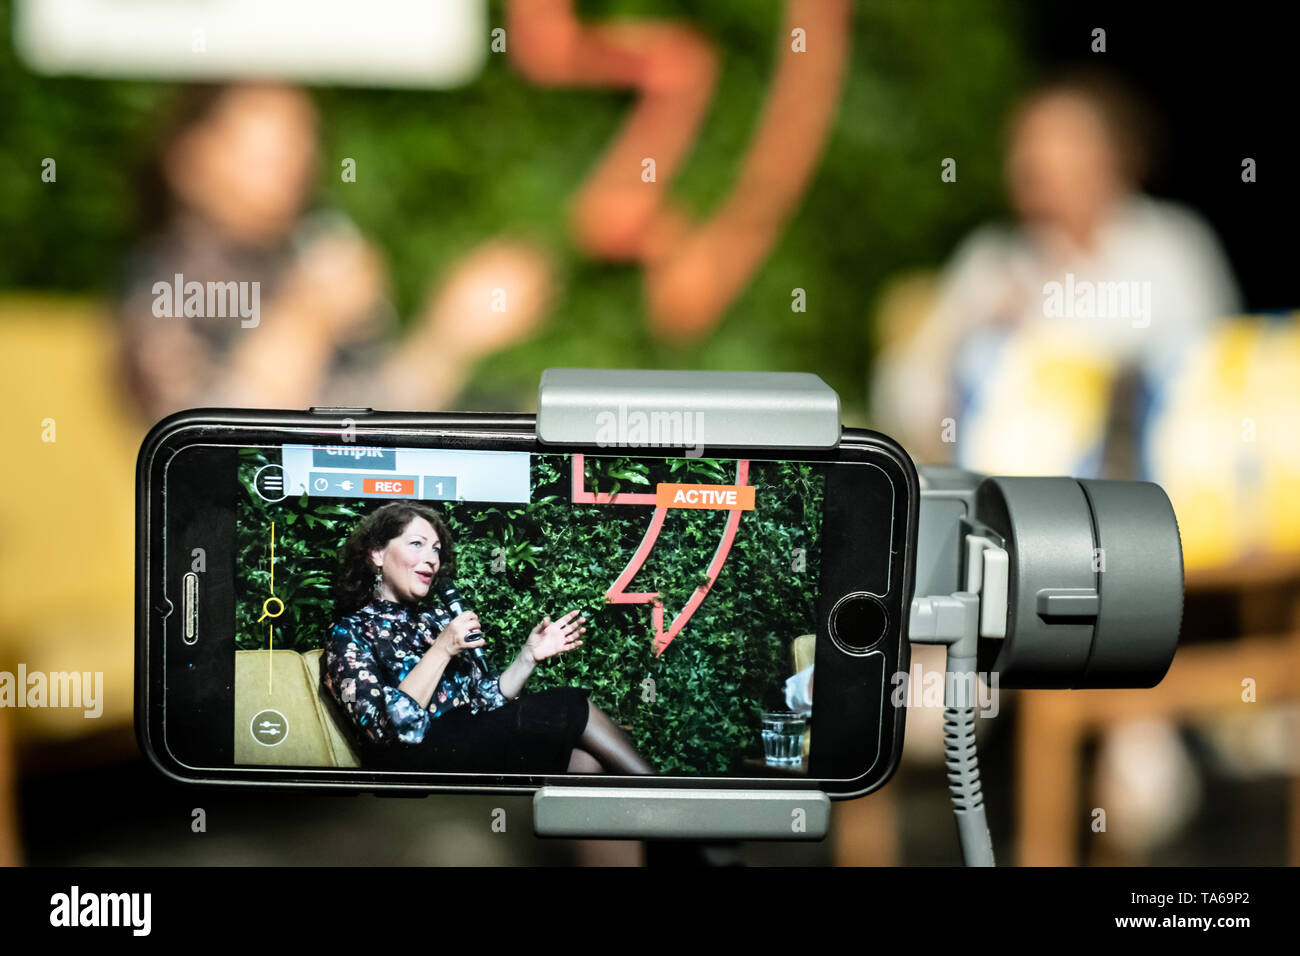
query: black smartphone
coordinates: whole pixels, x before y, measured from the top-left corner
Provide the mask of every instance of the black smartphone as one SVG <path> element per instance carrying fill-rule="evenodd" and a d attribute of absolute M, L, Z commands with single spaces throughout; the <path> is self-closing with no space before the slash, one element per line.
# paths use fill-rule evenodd
<path fill-rule="evenodd" d="M 179 413 L 153 427 L 138 460 L 136 729 L 142 750 L 164 773 L 187 782 L 351 789 L 522 791 L 548 784 L 822 790 L 839 799 L 862 795 L 886 783 L 902 751 L 905 710 L 890 705 L 891 676 L 909 670 L 905 623 L 913 592 L 918 496 L 916 469 L 899 445 L 879 433 L 847 428 L 834 450 L 790 453 L 727 447 L 691 449 L 555 446 L 538 442 L 533 415 L 415 414 L 335 409 L 284 412 L 210 409 Z"/>

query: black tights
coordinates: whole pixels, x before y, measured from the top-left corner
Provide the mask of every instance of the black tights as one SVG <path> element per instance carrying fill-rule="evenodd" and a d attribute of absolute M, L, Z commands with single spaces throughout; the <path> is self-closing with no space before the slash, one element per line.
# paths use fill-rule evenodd
<path fill-rule="evenodd" d="M 580 739 L 580 747 L 573 749 L 568 768 L 569 772 L 586 773 L 653 774 L 654 770 L 636 751 L 622 730 L 616 725 L 598 708 L 588 700 L 589 714 L 586 727 Z"/>

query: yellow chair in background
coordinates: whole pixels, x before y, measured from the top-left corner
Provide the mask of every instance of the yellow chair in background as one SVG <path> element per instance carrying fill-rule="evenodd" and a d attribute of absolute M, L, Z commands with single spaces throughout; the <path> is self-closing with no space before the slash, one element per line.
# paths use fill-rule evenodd
<path fill-rule="evenodd" d="M 94 738 L 96 745 L 79 759 L 111 759 L 135 752 L 133 730 L 134 466 L 144 427 L 134 417 L 117 376 L 116 342 L 110 320 L 88 300 L 47 296 L 0 296 L 0 327 L 4 372 L 0 377 L 0 399 L 7 411 L 3 432 L 6 457 L 0 496 L 0 669 L 15 674 L 20 663 L 30 672 L 79 672 L 103 675 L 100 717 L 88 718 L 84 708 L 0 708 L 0 864 L 20 864 L 16 794 L 19 749 Z"/>
<path fill-rule="evenodd" d="M 133 686 L 135 459 L 145 429 L 133 416 L 116 374 L 116 343 L 110 321 L 86 300 L 47 297 L 0 298 L 0 323 L 6 372 L 0 376 L 0 399 L 6 409 L 4 486 L 0 498 L 0 668 L 12 672 L 20 662 L 30 671 L 103 672 L 103 713 L 98 719 L 87 719 L 79 708 L 21 708 L 12 713 L 17 738 L 64 741 L 114 728 L 132 726 Z"/>
<path fill-rule="evenodd" d="M 797 673 L 814 664 L 816 634 L 806 634 L 798 637 L 792 642 L 791 649 L 793 672 Z M 802 754 L 806 764 L 810 752 L 811 726 L 804 733 L 802 745 Z"/>
<path fill-rule="evenodd" d="M 1256 317 L 1235 318 L 1198 343 L 1179 373 L 1165 384 L 1149 429 L 1148 448 L 1154 479 L 1167 491 L 1177 515 L 1187 569 L 1222 567 L 1247 558 L 1267 556 L 1300 556 L 1300 383 L 1300 313 L 1286 321 Z"/>

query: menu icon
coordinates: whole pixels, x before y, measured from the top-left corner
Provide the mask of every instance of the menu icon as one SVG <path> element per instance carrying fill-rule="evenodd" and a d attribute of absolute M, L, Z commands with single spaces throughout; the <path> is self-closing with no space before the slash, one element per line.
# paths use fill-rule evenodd
<path fill-rule="evenodd" d="M 254 476 L 253 483 L 255 492 L 267 502 L 276 502 L 285 498 L 287 493 L 285 489 L 285 475 L 282 466 L 278 464 L 268 464 L 259 469 Z"/>

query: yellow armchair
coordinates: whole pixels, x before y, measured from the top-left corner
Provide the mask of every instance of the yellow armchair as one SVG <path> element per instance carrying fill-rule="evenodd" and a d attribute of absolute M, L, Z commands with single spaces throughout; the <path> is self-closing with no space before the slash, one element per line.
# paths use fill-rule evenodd
<path fill-rule="evenodd" d="M 89 719 L 81 708 L 21 708 L 11 713 L 18 738 L 69 739 L 131 723 L 133 702 L 134 466 L 144 427 L 134 418 L 116 375 L 116 342 L 110 320 L 85 300 L 44 297 L 0 297 L 5 374 L 0 376 L 0 399 L 6 407 L 4 488 L 0 498 L 0 669 L 14 672 L 20 662 L 29 671 L 103 673 L 103 709 L 99 719 Z"/>

